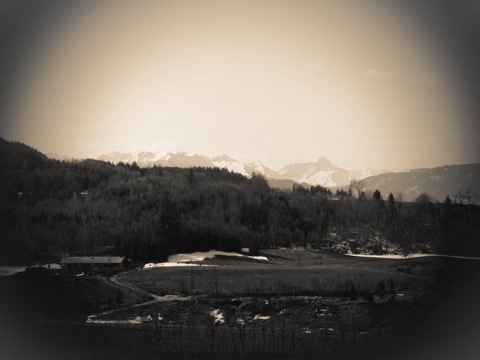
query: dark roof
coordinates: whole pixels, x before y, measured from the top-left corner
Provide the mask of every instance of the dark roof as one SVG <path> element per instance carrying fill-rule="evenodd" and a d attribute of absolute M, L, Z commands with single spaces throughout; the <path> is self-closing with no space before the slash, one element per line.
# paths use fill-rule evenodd
<path fill-rule="evenodd" d="M 125 257 L 111 256 L 80 256 L 76 257 L 67 257 L 62 260 L 62 264 L 120 264 L 124 261 Z"/>

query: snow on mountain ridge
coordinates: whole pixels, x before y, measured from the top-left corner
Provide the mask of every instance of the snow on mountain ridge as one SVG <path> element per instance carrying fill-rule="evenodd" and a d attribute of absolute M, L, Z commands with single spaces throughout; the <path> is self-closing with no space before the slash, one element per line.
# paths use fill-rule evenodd
<path fill-rule="evenodd" d="M 332 175 L 335 171 L 320 171 L 318 172 L 317 172 L 312 175 L 306 175 L 300 179 L 299 183 L 306 183 L 312 185 L 319 185 L 327 187 L 332 187 L 337 185 L 332 179 Z"/>
<path fill-rule="evenodd" d="M 360 170 L 350 169 L 348 170 L 337 167 L 324 157 L 321 157 L 313 162 L 301 163 L 296 163 L 288 165 L 279 170 L 279 174 L 285 177 L 293 180 L 299 183 L 305 183 L 311 185 L 318 185 L 326 187 L 342 186 L 347 185 L 353 179 L 362 179 L 366 177 L 378 174 L 376 171 L 364 168 Z"/>
<path fill-rule="evenodd" d="M 287 165 L 277 172 L 256 161 L 248 161 L 242 162 L 232 158 L 224 154 L 214 157 L 209 157 L 193 153 L 175 152 L 165 153 L 141 152 L 134 156 L 127 153 L 114 152 L 99 157 L 98 159 L 103 161 L 131 163 L 136 162 L 140 167 L 159 166 L 166 166 L 186 168 L 191 167 L 213 167 L 224 168 L 232 172 L 238 173 L 247 177 L 251 177 L 252 173 L 260 174 L 264 176 L 268 179 L 277 180 L 291 180 L 301 183 L 305 183 L 313 186 L 318 185 L 326 187 L 341 186 L 347 185 L 351 179 L 362 179 L 366 177 L 378 174 L 380 172 L 365 168 L 359 170 L 349 169 L 343 169 L 336 166 L 323 156 L 312 162 L 302 163 L 296 163 Z"/>
<path fill-rule="evenodd" d="M 160 160 L 165 156 L 168 154 L 164 153 L 156 153 L 152 160 L 155 162 L 156 161 Z"/>
<path fill-rule="evenodd" d="M 232 172 L 238 173 L 248 177 L 252 174 L 248 174 L 245 169 L 245 165 L 238 162 L 224 161 L 218 161 L 216 162 L 212 162 L 213 165 L 220 168 L 224 168 Z"/>

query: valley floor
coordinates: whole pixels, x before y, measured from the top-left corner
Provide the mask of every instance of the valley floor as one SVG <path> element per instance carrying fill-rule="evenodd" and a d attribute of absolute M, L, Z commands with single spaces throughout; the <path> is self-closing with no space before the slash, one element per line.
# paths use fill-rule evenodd
<path fill-rule="evenodd" d="M 87 347 L 106 355 L 121 349 L 122 358 L 132 354 L 132 358 L 156 358 L 158 353 L 162 359 L 220 359 L 319 358 L 334 359 L 390 358 L 423 354 L 429 346 L 456 348 L 478 330 L 479 314 L 474 305 L 480 297 L 480 286 L 478 280 L 479 261 L 433 257 L 405 259 L 381 259 L 354 257 L 303 250 L 273 249 L 261 251 L 266 260 L 243 257 L 218 256 L 182 266 L 168 267 L 153 267 L 128 271 L 102 281 L 107 290 L 111 287 L 125 294 L 111 310 L 87 311 L 54 322 L 46 321 L 41 325 L 55 332 L 66 328 Z"/>

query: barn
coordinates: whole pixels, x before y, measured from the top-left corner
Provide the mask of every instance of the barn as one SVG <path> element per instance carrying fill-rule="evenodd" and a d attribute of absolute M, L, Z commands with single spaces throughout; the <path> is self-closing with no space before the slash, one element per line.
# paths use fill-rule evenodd
<path fill-rule="evenodd" d="M 65 257 L 61 262 L 62 269 L 74 272 L 91 272 L 97 270 L 119 270 L 123 268 L 127 265 L 128 260 L 124 257 L 114 256 L 73 256 L 71 257 Z"/>

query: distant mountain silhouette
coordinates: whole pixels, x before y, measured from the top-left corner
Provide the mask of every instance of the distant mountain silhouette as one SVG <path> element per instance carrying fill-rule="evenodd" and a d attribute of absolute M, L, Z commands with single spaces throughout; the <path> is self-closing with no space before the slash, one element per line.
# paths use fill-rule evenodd
<path fill-rule="evenodd" d="M 176 152 L 161 154 L 150 152 L 142 152 L 136 155 L 127 153 L 113 152 L 113 153 L 102 155 L 97 159 L 114 163 L 122 162 L 127 163 L 136 162 L 140 167 L 163 166 L 168 166 L 185 168 L 192 167 L 214 167 L 225 168 L 229 170 L 243 175 L 249 177 L 254 173 L 263 175 L 269 182 L 272 186 L 284 189 L 291 188 L 295 182 L 306 186 L 317 185 L 328 187 L 336 186 L 347 183 L 352 179 L 359 179 L 379 173 L 371 169 L 349 170 L 340 168 L 331 163 L 327 158 L 323 157 L 318 158 L 315 162 L 305 163 L 297 163 L 285 166 L 278 172 L 258 162 L 252 161 L 242 162 L 224 154 L 212 158 L 201 155 Z"/>
<path fill-rule="evenodd" d="M 347 190 L 351 179 L 362 179 L 365 191 L 371 191 L 380 190 L 385 199 L 391 191 L 396 198 L 400 192 L 404 201 L 413 201 L 422 193 L 426 193 L 438 201 L 443 201 L 448 194 L 454 200 L 476 203 L 480 202 L 480 163 L 461 165 L 449 165 L 440 167 L 417 169 L 401 172 L 390 172 L 368 176 L 376 171 L 370 169 L 356 170 L 348 170 L 337 167 L 323 156 L 314 162 L 289 164 L 277 172 L 257 162 L 240 162 L 226 155 L 210 158 L 202 155 L 179 153 L 158 154 L 151 152 L 143 152 L 134 156 L 128 153 L 113 152 L 109 154 L 100 156 L 98 160 L 116 163 L 122 162 L 127 163 L 135 162 L 142 167 L 152 166 L 177 167 L 185 168 L 192 167 L 219 167 L 250 177 L 252 173 L 261 174 L 268 180 L 271 186 L 283 189 L 291 189 L 294 183 L 309 185 L 319 185 L 330 188 L 334 191 L 341 188 Z M 10 141 L 0 138 L 0 158 L 3 167 L 20 166 L 26 169 L 34 169 L 48 160 L 47 156 L 29 146 L 19 142 Z"/>
<path fill-rule="evenodd" d="M 404 201 L 414 201 L 421 193 L 426 193 L 437 200 L 443 202 L 448 194 L 453 200 L 456 195 L 460 195 L 474 197 L 478 197 L 480 193 L 480 163 L 475 164 L 457 165 L 451 165 L 434 168 L 413 169 L 409 171 L 385 173 L 363 179 L 364 189 L 367 191 L 375 191 L 377 188 L 383 195 L 385 199 L 390 192 L 396 197 L 401 193 Z M 346 184 L 344 188 L 349 187 Z"/>
<path fill-rule="evenodd" d="M 371 169 L 353 170 L 342 169 L 336 166 L 324 157 L 321 157 L 314 162 L 300 163 L 291 164 L 282 168 L 279 172 L 283 177 L 291 179 L 301 184 L 304 183 L 310 185 L 320 185 L 326 187 L 333 187 L 344 184 L 348 184 L 353 179 L 361 179 L 367 176 L 379 173 Z"/>
<path fill-rule="evenodd" d="M 211 158 L 203 155 L 193 154 L 189 154 L 182 152 L 173 152 L 161 154 L 150 152 L 144 152 L 134 155 L 127 153 L 113 152 L 109 154 L 102 155 L 97 159 L 104 161 L 115 163 L 131 163 L 135 162 L 139 167 L 148 167 L 157 166 L 185 168 L 194 167 L 215 167 L 228 169 L 230 171 L 249 177 L 254 173 L 263 175 L 267 180 L 289 180 L 285 182 L 276 182 L 279 184 L 289 184 L 289 189 L 293 183 L 290 179 L 286 179 L 276 172 L 268 167 L 260 163 L 251 161 L 247 162 L 241 162 L 230 157 L 224 154 Z"/>

